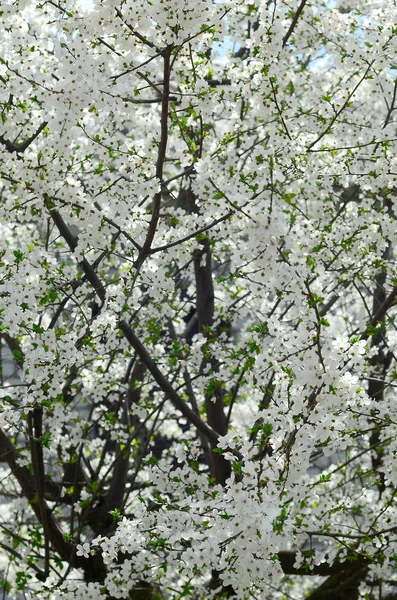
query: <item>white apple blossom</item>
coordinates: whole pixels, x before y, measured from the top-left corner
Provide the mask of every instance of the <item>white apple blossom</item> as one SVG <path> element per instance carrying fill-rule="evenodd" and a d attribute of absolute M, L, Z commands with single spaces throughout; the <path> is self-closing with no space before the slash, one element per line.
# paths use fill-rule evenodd
<path fill-rule="evenodd" d="M 2 47 L 0 59 L 0 501 L 0 585 L 10 597 L 49 600 L 189 598 L 197 600 L 227 598 L 281 600 L 285 598 L 393 600 L 396 584 L 397 335 L 395 329 L 397 288 L 396 243 L 397 160 L 396 9 L 385 0 L 268 2 L 264 0 L 67 0 L 33 3 L 22 0 L 0 0 Z"/>

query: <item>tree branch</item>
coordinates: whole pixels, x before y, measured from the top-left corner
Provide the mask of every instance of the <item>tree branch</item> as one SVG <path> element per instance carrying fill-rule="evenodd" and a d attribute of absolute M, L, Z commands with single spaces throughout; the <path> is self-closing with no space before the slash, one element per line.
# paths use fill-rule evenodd
<path fill-rule="evenodd" d="M 118 443 L 116 447 L 116 455 L 108 491 L 103 497 L 98 511 L 94 509 L 95 519 L 102 518 L 102 526 L 99 533 L 109 533 L 109 526 L 116 526 L 117 522 L 109 514 L 109 510 L 122 509 L 130 465 L 131 443 L 131 437 L 123 447 Z M 129 417 L 129 412 L 132 406 L 138 404 L 141 394 L 141 386 L 135 388 L 135 382 L 138 381 L 142 382 L 146 369 L 140 361 L 136 361 L 129 379 L 127 397 L 121 420 L 122 424 L 130 430 L 129 433 L 131 435 L 131 427 L 128 427 Z M 146 443 L 146 438 L 143 443 Z"/>
<path fill-rule="evenodd" d="M 137 353 L 143 363 L 152 375 L 162 390 L 173 405 L 190 423 L 196 427 L 198 431 L 205 435 L 212 445 L 216 446 L 218 442 L 218 434 L 201 419 L 185 402 L 174 389 L 168 380 L 161 372 L 146 349 L 137 337 L 126 321 L 120 320 L 119 326 L 126 339 Z"/>
<path fill-rule="evenodd" d="M 362 568 L 367 564 L 362 558 L 352 554 L 344 558 L 343 562 L 336 560 L 331 564 L 326 562 L 319 565 L 314 565 L 312 569 L 310 569 L 305 566 L 295 567 L 297 552 L 290 550 L 292 551 L 282 551 L 278 552 L 277 556 L 284 573 L 285 575 L 325 576 L 337 575 L 350 570 L 351 571 L 357 567 Z M 311 556 L 310 551 L 303 551 L 302 554 L 305 561 L 309 562 L 310 556 Z M 348 561 L 350 557 L 352 562 Z"/>
<path fill-rule="evenodd" d="M 49 550 L 50 538 L 47 517 L 46 505 L 44 497 L 45 489 L 45 473 L 43 451 L 41 444 L 42 428 L 42 407 L 36 407 L 28 415 L 28 426 L 30 441 L 33 474 L 34 478 L 37 495 L 37 500 L 40 512 L 40 521 L 43 527 L 44 537 L 45 561 L 44 572 L 46 578 L 49 574 Z"/>
<path fill-rule="evenodd" d="M 282 47 L 284 48 L 286 45 L 294 30 L 300 16 L 307 2 L 307 0 L 302 0 L 302 1 L 295 14 L 288 30 L 283 39 Z"/>
<path fill-rule="evenodd" d="M 214 227 L 218 224 L 226 220 L 236 212 L 234 211 L 230 211 L 214 221 L 208 225 L 203 227 L 179 240 L 160 246 L 151 249 L 149 253 L 151 255 L 160 251 L 163 251 L 181 244 L 192 239 L 197 237 L 201 233 L 208 231 Z"/>
<path fill-rule="evenodd" d="M 160 189 L 154 196 L 153 203 L 152 215 L 147 235 L 143 245 L 141 254 L 138 258 L 137 270 L 148 255 L 155 235 L 160 214 L 160 209 L 162 193 L 163 173 L 164 164 L 166 153 L 168 137 L 168 118 L 170 91 L 170 73 L 171 75 L 170 60 L 172 49 L 170 45 L 163 53 L 163 84 L 162 99 L 161 122 L 161 129 L 158 155 L 156 165 L 156 177 L 159 181 Z"/>
<path fill-rule="evenodd" d="M 49 197 L 45 195 L 45 200 L 46 206 L 50 213 L 51 218 L 56 226 L 61 235 L 65 240 L 71 250 L 74 251 L 77 246 L 78 240 L 71 232 L 59 212 L 53 206 Z M 104 303 L 106 298 L 106 291 L 96 272 L 90 263 L 84 258 L 80 263 L 80 264 L 88 280 L 91 284 L 102 303 Z"/>
<path fill-rule="evenodd" d="M 194 250 L 194 264 L 196 288 L 196 307 L 199 329 L 200 332 L 208 336 L 207 328 L 212 326 L 214 314 L 214 290 L 212 276 L 212 258 L 209 240 L 206 238 L 202 243 L 203 248 Z M 214 392 L 205 391 L 205 404 L 208 423 L 212 429 L 221 435 L 226 435 L 228 426 L 224 409 L 224 396 L 222 387 L 220 382 L 216 382 Z M 230 476 L 231 472 L 230 462 L 225 460 L 222 454 L 212 453 L 212 465 L 213 473 L 218 483 L 225 485 L 226 481 Z M 204 360 L 203 368 L 206 362 L 210 362 L 215 378 L 219 371 L 219 364 L 214 356 L 209 361 Z M 212 448 L 216 447 L 211 442 Z"/>
<path fill-rule="evenodd" d="M 6 139 L 2 136 L 0 136 L 0 143 L 4 145 L 10 153 L 23 153 L 29 146 L 40 134 L 43 130 L 48 124 L 45 120 L 39 127 L 33 135 L 26 139 L 23 143 L 19 144 L 10 141 Z"/>
<path fill-rule="evenodd" d="M 366 78 L 374 62 L 373 60 L 368 66 L 364 74 L 357 83 L 354 87 L 351 92 L 349 92 L 345 101 L 341 107 L 334 115 L 331 119 L 328 125 L 322 133 L 311 143 L 309 145 L 306 151 L 311 152 L 313 147 L 326 135 L 330 132 L 331 129 L 335 122 L 350 103 L 351 99 L 361 84 Z"/>
<path fill-rule="evenodd" d="M 38 492 L 36 488 L 35 481 L 28 468 L 19 464 L 19 457 L 16 449 L 4 431 L 0 427 L 0 460 L 7 463 L 13 475 L 21 487 L 23 494 L 28 501 L 39 522 L 43 525 L 42 520 L 42 515 L 37 496 Z M 92 556 L 87 559 L 75 556 L 75 547 L 70 543 L 65 540 L 62 532 L 58 523 L 54 518 L 53 513 L 44 501 L 43 506 L 48 529 L 47 529 L 50 541 L 54 549 L 62 559 L 68 562 L 72 566 L 80 568 L 86 571 L 95 571 L 95 573 L 99 573 L 104 570 L 102 558 L 98 555 Z"/>

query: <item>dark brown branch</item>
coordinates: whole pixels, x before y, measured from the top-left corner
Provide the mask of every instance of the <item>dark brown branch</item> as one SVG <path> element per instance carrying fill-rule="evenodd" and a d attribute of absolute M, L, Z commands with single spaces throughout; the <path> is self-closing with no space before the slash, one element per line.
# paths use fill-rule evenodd
<path fill-rule="evenodd" d="M 140 253 L 141 249 L 141 248 L 137 242 L 115 222 L 109 218 L 105 216 L 101 212 L 101 216 L 104 221 L 113 227 L 117 230 L 119 234 L 123 235 Z M 99 204 L 99 203 L 95 202 L 94 204 L 96 208 L 98 208 L 99 211 L 103 211 L 102 210 Z"/>
<path fill-rule="evenodd" d="M 224 85 L 227 86 L 227 85 L 231 85 L 232 82 L 231 79 L 227 78 L 225 78 L 221 80 L 212 79 L 208 78 L 205 78 L 205 79 L 211 87 L 216 87 Z"/>
<path fill-rule="evenodd" d="M 44 498 L 45 490 L 45 474 L 43 450 L 41 443 L 42 439 L 42 418 L 43 416 L 41 407 L 36 407 L 28 414 L 28 428 L 30 440 L 32 467 L 37 495 L 37 500 L 41 516 L 40 521 L 42 523 L 44 535 L 45 563 L 44 571 L 46 578 L 49 573 L 49 550 L 50 538 L 47 518 L 46 503 Z"/>
<path fill-rule="evenodd" d="M 383 129 L 387 126 L 391 118 L 391 113 L 392 115 L 393 110 L 395 110 L 395 105 L 397 93 L 397 80 L 395 80 L 394 85 L 392 100 L 392 101 L 389 108 L 383 125 L 382 128 Z"/>
<path fill-rule="evenodd" d="M 2 338 L 5 342 L 15 357 L 15 352 L 18 357 L 18 358 L 17 362 L 21 363 L 22 362 L 24 358 L 24 354 L 21 348 L 19 343 L 13 338 L 3 331 L 0 335 L 0 339 Z"/>
<path fill-rule="evenodd" d="M 181 239 L 174 242 L 171 242 L 162 246 L 156 247 L 150 250 L 150 255 L 158 252 L 163 251 L 176 246 L 190 240 L 194 238 L 201 233 L 208 231 L 214 227 L 218 224 L 228 219 L 235 211 L 231 211 L 217 219 L 208 225 L 203 227 Z"/>
<path fill-rule="evenodd" d="M 162 102 L 162 98 L 158 97 L 158 98 L 147 99 L 143 99 L 127 98 L 122 97 L 121 99 L 125 102 L 130 102 L 133 104 L 158 104 Z M 178 101 L 178 98 L 175 96 L 170 96 L 169 99 L 171 101 Z"/>
<path fill-rule="evenodd" d="M 331 576 L 313 591 L 307 598 L 307 600 L 336 600 L 358 600 L 358 589 L 361 582 L 365 577 L 368 571 L 368 564 L 359 561 L 349 565 L 343 570 Z"/>
<path fill-rule="evenodd" d="M 13 556 L 18 559 L 20 565 L 25 558 L 18 552 L 13 548 L 7 545 L 0 541 L 0 547 L 8 554 Z M 41 581 L 46 581 L 47 576 L 31 559 L 28 564 L 30 568 L 31 568 L 35 571 L 37 579 Z M 17 539 L 16 537 L 13 539 Z"/>
<path fill-rule="evenodd" d="M 54 207 L 51 202 L 49 197 L 46 197 L 45 200 L 47 208 L 53 221 L 62 237 L 63 237 L 71 250 L 74 251 L 77 246 L 78 242 L 77 238 L 73 235 L 60 214 Z M 95 292 L 103 304 L 106 297 L 106 291 L 96 272 L 90 263 L 84 258 L 80 263 L 83 270 L 88 280 L 94 288 Z"/>
<path fill-rule="evenodd" d="M 103 522 L 102 530 L 100 533 L 109 532 L 109 526 L 118 524 L 109 514 L 109 510 L 122 509 L 130 465 L 131 440 L 122 449 L 119 443 L 116 450 L 117 455 L 114 462 L 113 471 L 108 490 L 101 501 L 100 509 L 100 513 L 96 514 L 97 519 L 99 515 Z M 138 404 L 141 393 L 141 386 L 135 388 L 135 382 L 138 381 L 142 382 L 146 369 L 142 362 L 136 361 L 129 379 L 129 386 L 126 401 L 121 420 L 122 424 L 127 428 L 128 424 L 129 413 L 132 406 Z"/>
<path fill-rule="evenodd" d="M 290 134 L 284 118 L 282 110 L 278 102 L 277 97 L 277 92 L 273 82 L 272 78 L 270 78 L 270 83 L 272 90 L 274 102 L 278 113 L 282 124 L 286 134 L 289 139 L 292 140 L 292 138 Z M 306 0 L 303 1 L 306 2 Z"/>
<path fill-rule="evenodd" d="M 161 188 L 163 181 L 163 171 L 168 139 L 168 119 L 170 88 L 170 73 L 171 75 L 170 60 L 172 49 L 171 46 L 164 51 L 163 58 L 164 63 L 163 68 L 163 84 L 162 99 L 161 122 L 161 128 L 158 155 L 156 163 L 156 176 Z M 162 195 L 161 189 L 154 195 L 153 203 L 152 214 L 146 238 L 142 248 L 142 252 L 137 262 L 138 269 L 148 255 L 155 235 L 160 214 L 161 199 Z"/>
<path fill-rule="evenodd" d="M 371 349 L 377 348 L 376 354 L 373 354 L 369 360 L 372 369 L 379 374 L 379 378 L 372 378 L 368 379 L 368 396 L 375 402 L 379 402 L 383 401 L 386 385 L 385 381 L 388 369 L 390 365 L 390 357 L 385 348 L 386 342 L 383 328 L 381 328 L 371 337 Z M 375 322 L 375 327 L 379 321 L 384 322 L 386 318 L 386 312 L 388 308 L 386 304 L 386 296 L 385 287 L 387 275 L 386 267 L 383 266 L 375 279 L 375 288 L 373 294 L 372 314 L 379 317 Z M 381 435 L 380 428 L 375 426 L 370 437 L 370 445 L 375 447 L 375 451 L 371 454 L 373 470 L 379 474 L 380 483 L 379 488 L 379 493 L 383 492 L 385 488 L 385 478 L 383 472 L 377 472 L 383 461 L 384 450 L 381 443 Z M 390 242 L 382 255 L 384 261 L 390 260 L 392 256 L 392 250 Z M 380 309 L 384 312 L 379 313 Z"/>
<path fill-rule="evenodd" d="M 39 127 L 34 134 L 28 138 L 23 142 L 19 144 L 6 139 L 2 136 L 0 136 L 0 143 L 4 145 L 10 153 L 23 153 L 29 146 L 40 134 L 43 130 L 48 124 L 45 120 Z"/>
<path fill-rule="evenodd" d="M 116 8 L 116 15 L 120 18 L 123 23 L 129 30 L 132 34 L 132 35 L 151 48 L 154 48 L 155 46 L 151 41 L 147 39 L 133 28 L 133 27 L 124 20 L 124 16 L 118 8 Z"/>
<path fill-rule="evenodd" d="M 295 14 L 288 30 L 283 39 L 282 47 L 284 48 L 285 47 L 295 28 L 299 18 L 307 2 L 307 0 L 302 0 L 302 1 Z"/>
<path fill-rule="evenodd" d="M 125 320 L 121 320 L 119 326 L 126 339 L 136 352 L 143 363 L 154 378 L 157 383 L 176 409 L 200 432 L 205 435 L 212 445 L 216 446 L 218 442 L 218 434 L 210 427 L 187 405 L 183 399 L 174 389 L 166 377 L 161 372 L 146 349 L 137 337 L 132 329 Z"/>
<path fill-rule="evenodd" d="M 289 575 L 325 576 L 337 575 L 354 568 L 366 566 L 365 560 L 353 554 L 347 556 L 343 562 L 336 560 L 331 564 L 326 562 L 319 565 L 313 565 L 312 570 L 304 566 L 296 567 L 294 566 L 296 559 L 296 552 L 291 550 L 292 551 L 280 551 L 277 555 L 284 574 Z M 309 563 L 310 555 L 310 551 L 303 551 L 302 554 L 306 562 Z"/>
<path fill-rule="evenodd" d="M 199 331 L 205 335 L 208 335 L 208 328 L 212 328 L 214 315 L 214 298 L 215 298 L 212 275 L 212 255 L 209 240 L 205 238 L 202 242 L 203 248 L 195 250 L 194 255 L 194 264 L 196 288 L 196 309 L 199 327 Z M 214 391 L 205 393 L 205 402 L 208 425 L 221 436 L 227 434 L 227 421 L 224 409 L 224 395 L 221 383 L 217 382 Z M 212 463 L 213 473 L 218 483 L 225 484 L 231 473 L 230 462 L 225 460 L 222 454 L 212 453 Z M 219 371 L 219 364 L 215 357 L 209 360 L 215 377 L 216 377 Z M 211 443 L 213 450 L 215 446 Z"/>
<path fill-rule="evenodd" d="M 370 337 L 371 333 L 371 328 L 376 326 L 380 323 L 384 321 L 387 312 L 395 302 L 397 298 L 397 285 L 389 295 L 384 301 L 383 303 L 375 313 L 368 323 L 365 331 L 360 335 L 361 339 L 366 340 Z"/>
<path fill-rule="evenodd" d="M 364 74 L 358 82 L 354 87 L 351 92 L 349 92 L 345 101 L 339 110 L 335 114 L 331 119 L 328 125 L 325 129 L 307 148 L 307 152 L 311 152 L 314 146 L 326 135 L 330 132 L 335 122 L 350 103 L 351 99 L 361 84 L 366 78 L 374 62 L 373 60 L 368 66 Z"/>
<path fill-rule="evenodd" d="M 159 50 L 156 54 L 152 55 L 146 60 L 137 66 L 133 67 L 122 72 L 116 75 L 111 76 L 110 79 L 112 80 L 116 80 L 125 75 L 131 74 L 132 73 L 143 67 L 148 64 L 154 60 L 163 53 Z"/>
<path fill-rule="evenodd" d="M 37 492 L 35 481 L 28 468 L 19 464 L 19 457 L 16 449 L 4 431 L 0 427 L 0 460 L 7 462 L 12 474 L 20 485 L 24 496 L 28 501 L 39 522 L 43 525 L 41 510 L 38 501 Z M 88 559 L 75 556 L 75 549 L 73 545 L 66 541 L 58 523 L 54 518 L 53 514 L 45 502 L 44 507 L 46 517 L 49 538 L 52 546 L 62 559 L 66 561 L 71 565 L 87 571 L 98 573 L 104 572 L 102 559 L 99 554 Z"/>

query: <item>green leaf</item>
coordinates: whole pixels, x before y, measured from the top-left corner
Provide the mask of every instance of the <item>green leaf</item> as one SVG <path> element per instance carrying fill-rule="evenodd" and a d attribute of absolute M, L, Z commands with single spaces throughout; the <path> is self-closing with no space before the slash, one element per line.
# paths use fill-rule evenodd
<path fill-rule="evenodd" d="M 51 437 L 52 437 L 51 433 L 46 433 L 48 434 L 44 434 L 39 438 L 40 442 L 40 445 L 43 447 L 50 449 L 50 447 Z"/>
<path fill-rule="evenodd" d="M 16 260 L 17 264 L 23 260 L 24 259 L 24 255 L 21 251 L 17 250 L 14 250 L 13 253 Z"/>

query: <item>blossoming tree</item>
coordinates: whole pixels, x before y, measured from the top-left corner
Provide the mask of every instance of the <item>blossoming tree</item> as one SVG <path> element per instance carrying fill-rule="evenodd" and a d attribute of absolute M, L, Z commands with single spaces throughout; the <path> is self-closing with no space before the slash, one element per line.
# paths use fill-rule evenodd
<path fill-rule="evenodd" d="M 397 11 L 385 0 L 300 0 L 96 0 L 91 4 L 70 0 L 1 0 L 0 253 L 1 424 L 0 545 L 1 586 L 10 596 L 76 600 L 88 598 L 233 598 L 395 599 L 397 556 L 397 487 L 396 328 L 397 268 L 392 251 L 396 241 Z"/>

